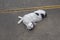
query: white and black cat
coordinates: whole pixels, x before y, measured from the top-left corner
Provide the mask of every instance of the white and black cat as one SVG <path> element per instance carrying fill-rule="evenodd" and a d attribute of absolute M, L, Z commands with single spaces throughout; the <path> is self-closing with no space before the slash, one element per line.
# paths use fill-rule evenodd
<path fill-rule="evenodd" d="M 36 24 L 36 22 L 40 21 L 47 17 L 47 14 L 45 10 L 39 10 L 35 11 L 31 13 L 25 14 L 23 17 L 19 16 L 18 17 L 18 18 L 22 19 L 18 21 L 18 23 L 19 25 L 22 21 L 26 26 L 28 30 L 30 30 L 34 29 L 34 28 Z"/>

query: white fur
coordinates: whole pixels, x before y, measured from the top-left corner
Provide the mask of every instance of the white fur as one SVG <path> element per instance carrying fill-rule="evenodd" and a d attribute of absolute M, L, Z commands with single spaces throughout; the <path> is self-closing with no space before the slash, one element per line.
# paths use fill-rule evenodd
<path fill-rule="evenodd" d="M 40 14 L 44 14 L 44 16 L 46 12 L 43 10 L 38 10 L 36 11 L 35 11 L 31 13 L 24 15 L 23 17 L 19 16 L 17 17 L 22 19 L 18 21 L 18 25 L 19 24 L 23 21 L 23 22 L 27 27 L 27 29 L 29 29 L 33 28 L 33 24 L 36 25 L 36 23 L 34 23 L 42 20 L 42 18 Z M 38 16 L 34 13 L 39 13 L 39 16 Z"/>

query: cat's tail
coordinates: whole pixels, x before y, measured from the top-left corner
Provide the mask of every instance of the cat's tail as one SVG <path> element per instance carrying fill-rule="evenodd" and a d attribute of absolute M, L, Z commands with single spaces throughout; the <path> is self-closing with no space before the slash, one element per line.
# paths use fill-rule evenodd
<path fill-rule="evenodd" d="M 24 19 L 20 16 L 17 17 L 21 19 L 18 21 L 18 24 L 20 24 L 23 20 Z"/>
<path fill-rule="evenodd" d="M 23 17 L 19 16 L 17 17 L 21 19 Z"/>

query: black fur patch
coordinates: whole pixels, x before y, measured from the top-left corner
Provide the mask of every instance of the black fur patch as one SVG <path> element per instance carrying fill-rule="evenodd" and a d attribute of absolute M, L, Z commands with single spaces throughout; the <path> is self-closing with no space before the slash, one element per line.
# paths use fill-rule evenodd
<path fill-rule="evenodd" d="M 39 16 L 38 12 L 37 14 L 36 12 L 35 14 Z"/>
<path fill-rule="evenodd" d="M 44 16 L 44 14 L 41 14 L 42 18 L 43 19 L 47 17 L 47 12 Z"/>
<path fill-rule="evenodd" d="M 44 14 L 41 14 L 43 20 L 45 18 Z"/>

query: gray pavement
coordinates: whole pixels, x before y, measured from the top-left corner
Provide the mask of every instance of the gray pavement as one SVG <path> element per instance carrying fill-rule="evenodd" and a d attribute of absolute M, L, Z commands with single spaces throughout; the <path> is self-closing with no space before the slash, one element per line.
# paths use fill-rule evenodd
<path fill-rule="evenodd" d="M 0 0 L 0 9 L 11 9 L 18 8 L 29 7 L 40 6 L 53 5 L 59 5 L 60 4 L 60 0 Z"/>
<path fill-rule="evenodd" d="M 48 17 L 44 19 L 43 21 L 41 21 L 41 22 L 37 23 L 36 27 L 34 28 L 35 29 L 29 32 L 26 30 L 26 27 L 23 25 L 23 23 L 20 24 L 19 25 L 17 23 L 18 20 L 20 20 L 16 17 L 19 15 L 23 16 L 25 14 L 29 13 L 29 12 L 17 12 L 17 13 L 0 13 L 0 40 L 60 40 L 60 9 L 49 9 L 49 10 L 46 10 L 47 13 L 48 13 Z M 14 8 L 21 8 L 21 7 L 33 7 L 33 6 L 56 5 L 60 4 L 60 0 L 53 0 L 53 1 L 52 0 L 0 0 L 0 9 L 14 9 Z M 31 11 L 30 12 L 31 12 Z"/>
<path fill-rule="evenodd" d="M 38 23 L 37 24 L 34 30 L 33 30 L 29 32 L 27 31 L 25 27 L 22 23 L 19 25 L 17 25 L 17 21 L 20 20 L 16 17 L 19 15 L 23 15 L 22 16 L 27 13 L 29 12 L 14 13 L 12 14 L 13 13 L 5 14 L 7 13 L 3 14 L 1 12 L 0 17 L 0 40 L 60 40 L 60 9 L 54 9 L 52 10 L 46 10 L 48 14 L 48 17 L 42 21 Z"/>

